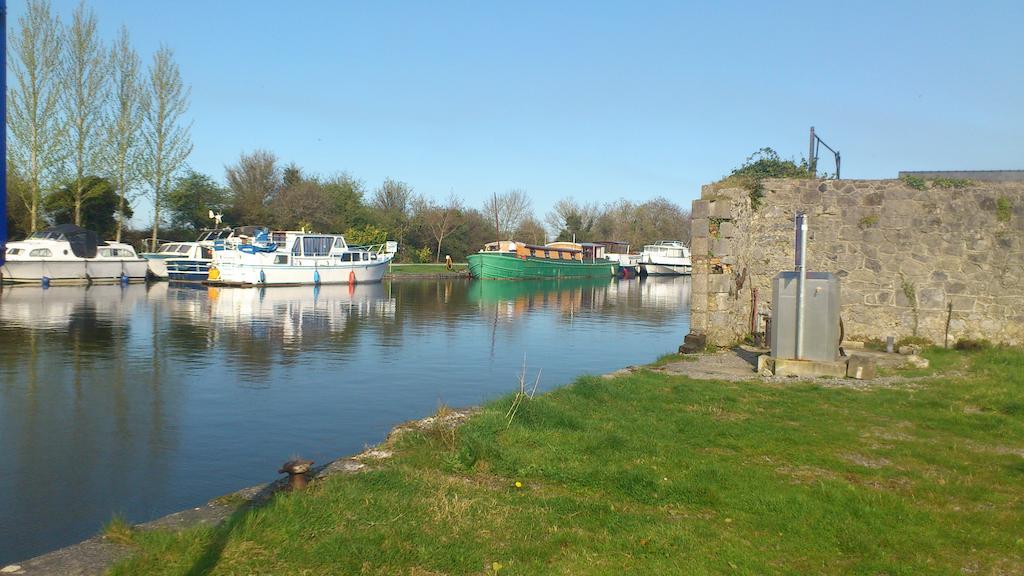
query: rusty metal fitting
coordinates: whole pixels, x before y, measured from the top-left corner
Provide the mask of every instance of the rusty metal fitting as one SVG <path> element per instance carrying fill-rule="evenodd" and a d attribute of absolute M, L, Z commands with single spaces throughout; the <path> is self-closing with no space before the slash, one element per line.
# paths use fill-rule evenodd
<path fill-rule="evenodd" d="M 306 475 L 314 462 L 310 460 L 293 459 L 284 463 L 278 472 L 289 474 L 289 479 L 288 490 L 294 491 L 304 489 L 308 483 Z"/>

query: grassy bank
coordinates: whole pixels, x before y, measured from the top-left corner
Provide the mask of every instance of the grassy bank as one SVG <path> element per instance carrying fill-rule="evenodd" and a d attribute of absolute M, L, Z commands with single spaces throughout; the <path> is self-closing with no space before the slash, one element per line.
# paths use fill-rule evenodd
<path fill-rule="evenodd" d="M 279 495 L 264 507 L 240 512 L 225 525 L 177 533 L 132 533 L 121 537 L 137 547 L 137 557 L 114 568 L 114 574 L 765 574 L 1024 574 L 1024 351 L 995 349 L 969 353 L 935 350 L 927 353 L 938 373 L 934 377 L 859 390 L 802 383 L 776 384 L 697 381 L 647 370 L 612 379 L 585 377 L 568 387 L 523 403 L 509 423 L 510 397 L 493 403 L 452 434 L 440 429 L 400 436 L 394 457 L 373 465 L 371 471 L 324 480 L 303 493 Z"/>
<path fill-rule="evenodd" d="M 447 274 L 465 272 L 467 269 L 467 264 L 463 263 L 453 263 L 452 270 L 448 270 L 445 264 L 418 264 L 393 264 L 390 266 L 389 273 L 397 276 L 406 275 L 430 275 Z"/>

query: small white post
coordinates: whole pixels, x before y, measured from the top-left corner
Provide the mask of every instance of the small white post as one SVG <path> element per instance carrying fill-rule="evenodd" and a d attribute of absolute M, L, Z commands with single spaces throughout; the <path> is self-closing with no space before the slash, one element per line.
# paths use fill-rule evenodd
<path fill-rule="evenodd" d="M 808 226 L 806 213 L 801 212 L 796 215 L 797 243 L 796 265 L 798 274 L 796 321 L 796 351 L 795 355 L 797 360 L 803 359 L 805 303 L 806 257 L 807 238 Z"/>

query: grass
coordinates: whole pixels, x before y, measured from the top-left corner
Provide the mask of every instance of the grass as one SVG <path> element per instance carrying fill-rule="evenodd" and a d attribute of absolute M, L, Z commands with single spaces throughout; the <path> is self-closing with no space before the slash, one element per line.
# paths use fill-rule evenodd
<path fill-rule="evenodd" d="M 414 263 L 412 264 L 391 264 L 389 273 L 394 275 L 413 274 L 434 274 L 457 273 L 467 270 L 467 264 L 463 263 L 454 263 L 451 271 L 449 271 L 444 263 L 438 264 L 427 263 L 427 264 Z"/>
<path fill-rule="evenodd" d="M 241 511 L 220 527 L 201 527 L 178 533 L 136 531 L 127 533 L 138 554 L 113 568 L 112 574 L 669 574 L 1024 574 L 1024 350 L 994 347 L 971 352 L 928 348 L 932 379 L 866 389 L 825 388 L 812 383 L 789 384 L 701 381 L 645 370 L 612 379 L 585 376 L 566 388 L 522 401 L 511 425 L 506 417 L 513 395 L 491 403 L 460 427 L 454 440 L 430 430 L 399 435 L 394 458 L 376 464 L 367 472 L 315 482 L 306 492 L 276 495 L 266 506 Z"/>

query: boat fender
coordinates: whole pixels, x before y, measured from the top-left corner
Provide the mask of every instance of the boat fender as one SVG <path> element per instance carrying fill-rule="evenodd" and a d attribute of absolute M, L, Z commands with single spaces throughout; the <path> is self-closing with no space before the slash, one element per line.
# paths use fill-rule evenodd
<path fill-rule="evenodd" d="M 314 283 L 315 285 L 319 285 L 321 281 L 321 278 L 318 270 L 317 269 L 314 273 L 314 278 L 313 276 Z"/>
<path fill-rule="evenodd" d="M 120 283 L 123 284 L 128 284 L 130 280 L 129 276 L 124 272 L 123 271 L 120 277 Z"/>
<path fill-rule="evenodd" d="M 356 276 L 354 272 L 354 270 L 350 271 L 350 272 L 348 281 L 350 286 L 355 284 L 356 280 Z"/>
<path fill-rule="evenodd" d="M 50 278 L 47 276 L 42 276 L 41 279 L 41 286 L 44 288 L 49 288 L 50 284 Z"/>
<path fill-rule="evenodd" d="M 259 276 L 259 281 L 262 285 L 266 283 L 266 278 L 265 273 L 261 268 Z"/>

